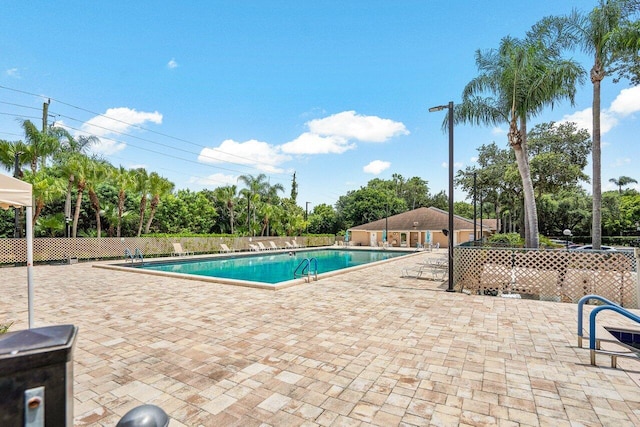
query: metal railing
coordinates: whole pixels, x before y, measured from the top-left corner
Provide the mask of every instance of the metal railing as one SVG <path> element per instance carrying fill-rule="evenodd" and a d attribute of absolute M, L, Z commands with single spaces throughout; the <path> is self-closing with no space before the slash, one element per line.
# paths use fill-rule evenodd
<path fill-rule="evenodd" d="M 317 262 L 317 258 L 304 258 L 298 265 L 294 271 L 293 278 L 296 279 L 299 271 L 300 277 L 307 276 L 307 282 L 310 282 L 311 277 L 312 273 L 316 282 L 317 280 L 318 269 Z"/>

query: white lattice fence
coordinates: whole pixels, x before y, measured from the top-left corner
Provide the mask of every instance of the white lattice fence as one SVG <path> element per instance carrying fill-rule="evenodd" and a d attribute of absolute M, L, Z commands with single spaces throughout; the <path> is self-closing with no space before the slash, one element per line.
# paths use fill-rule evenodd
<path fill-rule="evenodd" d="M 183 249 L 196 253 L 215 253 L 220 252 L 220 244 L 223 243 L 236 250 L 249 250 L 249 243 L 263 242 L 268 247 L 271 240 L 282 248 L 285 241 L 292 241 L 290 237 L 183 237 L 179 238 L 157 237 L 129 237 L 125 238 L 34 238 L 34 262 L 66 261 L 70 258 L 76 258 L 80 260 L 87 260 L 117 258 L 123 258 L 125 248 L 133 251 L 137 248 L 141 250 L 145 256 L 163 256 L 170 255 L 173 251 L 172 243 L 181 243 Z M 26 239 L 0 239 L 0 264 L 21 264 L 26 263 Z M 296 237 L 298 243 L 307 246 L 327 246 L 333 244 L 335 238 L 328 236 Z"/>
<path fill-rule="evenodd" d="M 590 294 L 597 294 L 619 303 L 625 307 L 638 308 L 636 285 L 636 277 L 632 255 L 627 253 L 604 251 L 572 251 L 475 248 L 458 247 L 454 249 L 455 259 L 455 286 L 457 290 L 466 289 L 473 293 L 493 295 L 508 293 L 517 293 L 544 300 L 576 302 L 583 296 Z"/>

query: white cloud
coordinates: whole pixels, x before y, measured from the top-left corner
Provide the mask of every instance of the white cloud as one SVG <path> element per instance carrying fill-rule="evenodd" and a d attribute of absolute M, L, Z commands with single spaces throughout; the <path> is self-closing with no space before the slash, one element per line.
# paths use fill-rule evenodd
<path fill-rule="evenodd" d="M 206 148 L 202 149 L 198 157 L 198 161 L 205 163 L 214 164 L 224 163 L 228 162 L 232 163 L 252 166 L 262 171 L 270 173 L 280 173 L 284 170 L 278 167 L 280 164 L 290 160 L 291 157 L 282 153 L 280 147 L 271 145 L 265 142 L 255 140 L 251 140 L 243 142 L 237 142 L 229 139 L 222 142 L 218 148 Z"/>
<path fill-rule="evenodd" d="M 222 173 L 215 173 L 203 178 L 201 177 L 191 177 L 189 180 L 190 183 L 198 184 L 206 187 L 210 187 L 214 188 L 229 185 L 233 185 L 237 184 L 237 176 L 231 175 L 226 175 Z"/>
<path fill-rule="evenodd" d="M 20 73 L 18 68 L 11 68 L 6 70 L 6 75 L 13 78 L 20 79 L 21 77 Z"/>
<path fill-rule="evenodd" d="M 359 115 L 354 111 L 345 111 L 320 119 L 315 119 L 308 122 L 307 125 L 311 133 L 326 136 L 342 137 L 348 139 L 353 139 L 364 142 L 383 142 L 394 136 L 410 134 L 403 123 L 381 118 L 376 116 L 367 116 Z"/>
<path fill-rule="evenodd" d="M 281 145 L 282 152 L 293 154 L 329 154 L 327 153 L 340 154 L 357 146 L 353 143 L 351 143 L 346 139 L 341 137 L 331 136 L 322 136 L 314 133 L 306 132 L 299 136 L 294 140 Z"/>
<path fill-rule="evenodd" d="M 473 163 L 477 163 L 478 159 L 478 157 L 476 156 L 474 156 L 470 158 L 470 162 Z"/>
<path fill-rule="evenodd" d="M 179 65 L 175 60 L 173 57 L 167 64 L 167 68 L 172 69 L 174 69 L 178 67 Z"/>
<path fill-rule="evenodd" d="M 125 107 L 109 108 L 103 115 L 94 117 L 81 125 L 80 131 L 75 132 L 75 136 L 84 135 L 92 135 L 100 138 L 100 142 L 91 146 L 91 150 L 95 153 L 108 155 L 113 154 L 126 148 L 126 143 L 121 141 L 110 140 L 109 136 L 119 135 L 125 133 L 133 127 L 143 125 L 148 122 L 157 124 L 161 124 L 163 116 L 158 112 L 141 112 Z M 58 126 L 64 127 L 64 123 L 58 122 Z"/>
<path fill-rule="evenodd" d="M 621 90 L 617 97 L 612 103 L 608 111 L 621 116 L 624 117 L 634 113 L 640 111 L 640 86 L 637 86 Z"/>
<path fill-rule="evenodd" d="M 363 171 L 370 174 L 377 175 L 387 169 L 391 166 L 391 163 L 387 161 L 375 160 L 368 164 L 363 167 Z"/>
<path fill-rule="evenodd" d="M 495 135 L 503 135 L 507 134 L 507 130 L 500 127 L 493 127 L 491 131 L 492 134 Z"/>
<path fill-rule="evenodd" d="M 82 124 L 81 130 L 85 133 L 100 137 L 108 135 L 121 134 L 127 132 L 131 127 L 142 125 L 149 122 L 161 125 L 163 116 L 158 112 L 146 112 L 138 111 L 125 107 L 118 108 L 110 108 L 102 115 L 93 118 Z"/>
<path fill-rule="evenodd" d="M 98 153 L 106 155 L 111 155 L 121 151 L 126 148 L 126 143 L 110 139 L 101 138 L 99 142 L 91 146 L 91 152 Z"/>
<path fill-rule="evenodd" d="M 615 161 L 611 166 L 611 167 L 616 168 L 629 165 L 630 163 L 631 165 L 631 159 L 629 158 L 619 158 L 615 160 Z"/>
<path fill-rule="evenodd" d="M 578 129 L 585 129 L 592 133 L 592 108 L 587 108 L 587 109 L 579 111 L 569 115 L 565 115 L 559 122 L 561 123 L 566 122 L 573 122 L 577 124 Z M 605 134 L 618 124 L 618 119 L 606 110 L 601 110 L 601 135 Z"/>
<path fill-rule="evenodd" d="M 605 134 L 618 125 L 620 119 L 630 115 L 636 112 L 640 111 L 640 86 L 636 86 L 631 88 L 623 89 L 611 104 L 609 108 L 601 109 L 601 135 Z M 575 122 L 579 129 L 587 129 L 591 134 L 592 130 L 592 108 L 588 108 L 569 115 L 565 115 L 560 122 Z"/>

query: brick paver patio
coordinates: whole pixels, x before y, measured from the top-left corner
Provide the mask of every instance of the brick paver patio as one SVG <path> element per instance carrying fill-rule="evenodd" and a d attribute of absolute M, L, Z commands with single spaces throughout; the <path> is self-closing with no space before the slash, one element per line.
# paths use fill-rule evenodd
<path fill-rule="evenodd" d="M 77 426 L 114 426 L 127 411 L 143 403 L 157 404 L 171 416 L 170 426 L 416 426 L 420 425 L 463 426 L 557 426 L 640 425 L 640 390 L 637 384 L 640 365 L 631 365 L 632 370 L 610 369 L 607 357 L 598 360 L 600 367 L 589 366 L 589 351 L 576 346 L 576 306 L 571 304 L 446 293 L 441 282 L 400 277 L 403 268 L 433 254 L 424 254 L 278 291 L 262 290 L 92 268 L 92 263 L 35 267 L 35 325 L 74 324 L 80 328 L 75 349 L 74 413 Z M 12 331 L 27 328 L 26 267 L 1 269 L 0 321 L 15 320 Z"/>

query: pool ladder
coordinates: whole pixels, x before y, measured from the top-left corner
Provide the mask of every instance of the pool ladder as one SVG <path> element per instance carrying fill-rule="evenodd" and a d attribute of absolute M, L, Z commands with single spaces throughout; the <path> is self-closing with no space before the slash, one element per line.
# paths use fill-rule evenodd
<path fill-rule="evenodd" d="M 606 310 L 611 310 L 639 324 L 640 324 L 640 317 L 628 311 L 616 303 L 598 295 L 586 295 L 579 300 L 578 305 L 578 347 L 582 348 L 582 342 L 584 337 L 583 326 L 583 308 L 585 303 L 592 299 L 598 300 L 603 304 L 593 309 L 589 315 L 589 337 L 590 361 L 591 365 L 596 366 L 596 353 L 605 354 L 611 356 L 611 368 L 617 368 L 617 358 L 622 357 L 640 360 L 640 351 L 636 348 L 624 342 L 620 339 L 610 339 L 596 338 L 596 317 L 599 312 Z M 601 342 L 607 342 L 614 343 L 626 349 L 628 351 L 623 351 L 601 350 Z M 633 330 L 621 329 L 619 331 L 630 335 L 634 335 L 640 334 L 640 330 Z M 608 332 L 615 336 L 611 331 Z M 609 328 L 603 327 L 607 330 Z"/>
<path fill-rule="evenodd" d="M 299 264 L 295 270 L 293 275 L 295 279 L 299 277 L 303 277 L 306 276 L 308 284 L 311 280 L 312 274 L 316 282 L 317 280 L 317 258 L 304 258 Z"/>

